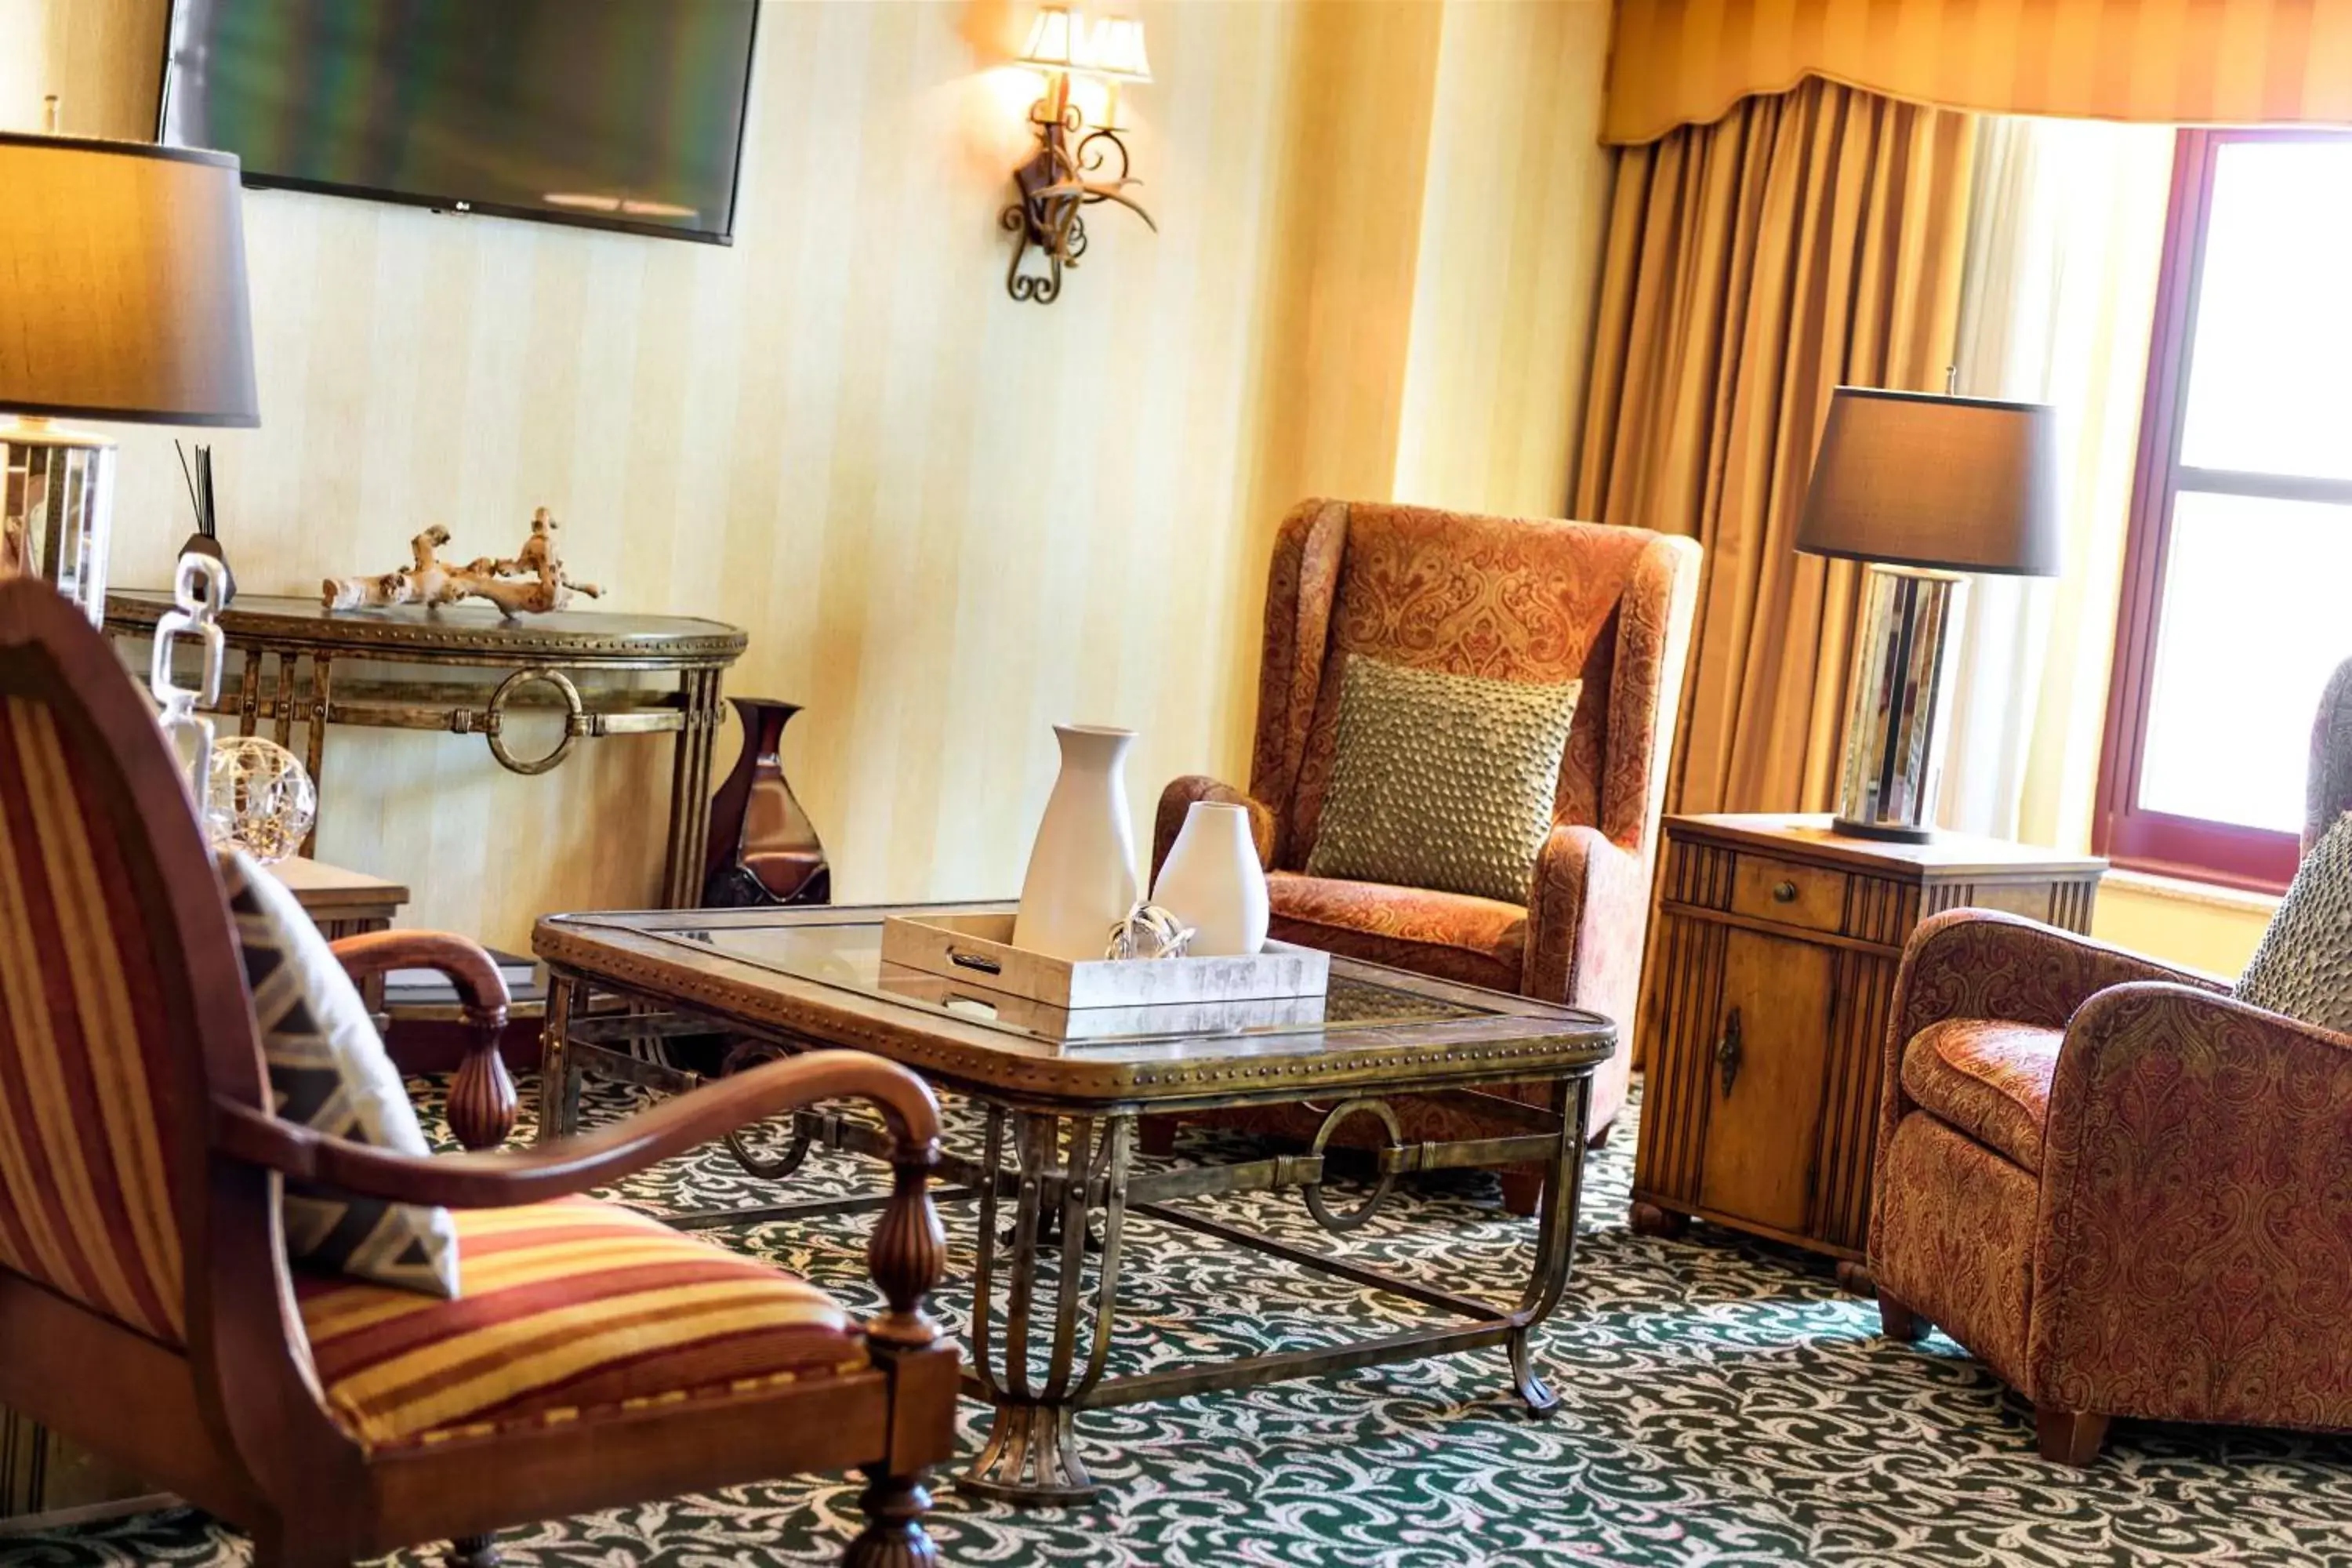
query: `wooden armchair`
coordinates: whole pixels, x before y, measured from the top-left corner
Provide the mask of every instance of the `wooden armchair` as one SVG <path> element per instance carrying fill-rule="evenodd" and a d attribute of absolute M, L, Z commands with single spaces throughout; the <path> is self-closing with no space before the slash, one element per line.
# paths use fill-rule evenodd
<path fill-rule="evenodd" d="M 1981 910 L 1951 910 L 1920 923 L 1899 971 L 1888 1033 L 1869 1257 L 1887 1334 L 1910 1341 L 1938 1326 L 2035 1404 L 2040 1449 L 2050 1459 L 2083 1466 L 2095 1458 L 2111 1417 L 2352 1430 L 2352 1038 L 2236 1001 L 2214 982 L 2032 921 Z M 2352 661 L 2331 683 L 2315 732 L 2305 851 L 2352 805 Z"/>
<path fill-rule="evenodd" d="M 531 1152 L 415 1158 L 335 1140 L 275 1118 L 230 916 L 173 764 L 142 697 L 80 614 L 41 583 L 0 583 L 0 1400 L 252 1532 L 259 1568 L 342 1564 L 420 1541 L 453 1539 L 460 1563 L 495 1563 L 488 1532 L 508 1524 L 814 1468 L 862 1468 L 867 1523 L 845 1559 L 857 1568 L 899 1568 L 937 1560 L 922 1527 L 925 1468 L 950 1454 L 959 1356 L 921 1310 L 943 1267 L 943 1239 L 926 1189 L 939 1124 L 930 1092 L 905 1069 L 854 1052 L 820 1052 L 749 1071 L 595 1133 Z M 888 1309 L 860 1326 L 812 1285 L 582 1194 L 757 1120 L 843 1095 L 877 1104 L 895 1137 L 896 1187 L 867 1253 Z M 457 1212 L 462 1295 L 453 1301 L 289 1268 L 281 1239 L 278 1194 L 285 1177 Z M 456 971 L 485 1025 L 504 1002 L 495 972 L 464 939 L 398 934 L 346 945 L 354 964 L 430 962 Z"/>

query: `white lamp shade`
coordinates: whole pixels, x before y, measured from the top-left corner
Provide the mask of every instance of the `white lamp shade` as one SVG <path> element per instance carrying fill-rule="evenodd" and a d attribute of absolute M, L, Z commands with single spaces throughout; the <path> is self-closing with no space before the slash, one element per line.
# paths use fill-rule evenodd
<path fill-rule="evenodd" d="M 1144 25 L 1140 20 L 1115 16 L 1099 22 L 1094 31 L 1090 53 L 1085 68 L 1099 75 L 1128 80 L 1149 82 L 1151 77 L 1146 47 Z"/>
<path fill-rule="evenodd" d="M 1041 8 L 1034 21 L 1020 63 L 1049 69 L 1068 69 L 1074 66 L 1073 45 L 1074 26 L 1071 13 L 1066 7 L 1048 5 Z"/>
<path fill-rule="evenodd" d="M 199 426 L 250 426 L 258 424 L 237 160 L 228 154 L 125 142 L 0 132 L 0 410 L 25 415 Z"/>

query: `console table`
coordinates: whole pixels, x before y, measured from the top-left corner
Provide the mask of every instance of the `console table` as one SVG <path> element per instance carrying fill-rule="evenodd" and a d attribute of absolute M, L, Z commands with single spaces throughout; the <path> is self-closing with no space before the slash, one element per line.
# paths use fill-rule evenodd
<path fill-rule="evenodd" d="M 663 907 L 688 908 L 699 901 L 709 809 L 711 763 L 724 671 L 741 655 L 748 637 L 738 627 L 702 619 L 572 611 L 509 619 L 487 605 L 327 611 L 316 600 L 239 595 L 219 618 L 231 661 L 214 715 L 235 718 L 238 733 L 251 735 L 267 724 L 273 739 L 292 750 L 297 725 L 304 730 L 302 754 L 314 781 L 324 785 L 325 731 L 334 725 L 479 734 L 500 766 L 520 774 L 540 774 L 559 765 L 580 740 L 630 734 L 674 734 L 671 795 L 660 900 Z M 123 591 L 108 595 L 106 630 L 116 638 L 146 638 L 172 601 L 165 591 Z M 518 757 L 507 746 L 506 720 L 512 711 L 560 711 L 564 724 L 560 741 L 543 756 Z M 671 689 L 646 683 L 646 676 L 675 678 Z M 302 853 L 315 849 L 316 826 Z"/>

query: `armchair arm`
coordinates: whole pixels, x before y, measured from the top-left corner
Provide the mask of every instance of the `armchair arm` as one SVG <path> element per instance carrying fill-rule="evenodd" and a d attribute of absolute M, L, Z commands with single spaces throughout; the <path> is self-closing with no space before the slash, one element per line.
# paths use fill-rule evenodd
<path fill-rule="evenodd" d="M 1920 922 L 1908 941 L 1896 977 L 1883 1048 L 1882 1104 L 1875 1148 L 1888 1150 L 1896 1126 L 1912 1107 L 1901 1083 L 1902 1057 L 1910 1040 L 1932 1024 L 1952 1018 L 1996 1019 L 2060 1029 L 2091 998 L 2114 986 L 2140 982 L 2161 982 L 2213 992 L 2221 988 L 2213 981 L 2036 921 L 1996 911 L 1963 909 L 1934 915 Z"/>
<path fill-rule="evenodd" d="M 2075 1014 L 2056 1067 L 2046 1122 L 2028 1348 L 2036 1400 L 2067 1409 L 2144 1417 L 2315 1427 L 2352 1426 L 2352 1363 L 2342 1353 L 2352 1314 L 2352 1038 L 2178 984 L 2132 983 L 2101 992 Z"/>
<path fill-rule="evenodd" d="M 1528 995 L 1591 1008 L 1615 1019 L 1629 1045 L 1641 961 L 1648 890 L 1640 857 L 1587 825 L 1555 825 L 1539 851 L 1530 896 L 1521 989 Z"/>
<path fill-rule="evenodd" d="M 512 1130 L 520 1108 L 516 1091 L 499 1053 L 500 1037 L 507 1024 L 510 995 L 503 976 L 486 951 L 469 938 L 440 931 L 383 931 L 345 938 L 329 945 L 354 983 L 398 967 L 433 968 L 449 978 L 457 989 L 466 1023 L 475 1038 L 450 1087 L 446 1113 L 453 1131 L 467 1150 L 496 1148 Z"/>
<path fill-rule="evenodd" d="M 1165 786 L 1156 813 L 1150 880 L 1155 880 L 1182 826 L 1191 805 L 1202 801 L 1246 806 L 1249 816 L 1252 836 L 1262 868 L 1272 868 L 1275 837 L 1275 819 L 1271 808 L 1240 790 L 1205 775 L 1181 775 Z"/>
<path fill-rule="evenodd" d="M 944 1268 L 944 1237 L 927 1189 L 928 1173 L 938 1159 L 939 1113 L 935 1098 L 919 1077 L 894 1063 L 855 1050 L 824 1050 L 763 1065 L 672 1099 L 617 1124 L 527 1152 L 418 1157 L 354 1143 L 277 1119 L 260 1109 L 217 1097 L 212 1101 L 211 1141 L 216 1153 L 307 1182 L 394 1202 L 465 1208 L 512 1206 L 577 1194 L 611 1183 L 755 1121 L 822 1100 L 856 1097 L 878 1106 L 893 1137 L 893 1196 L 868 1240 L 868 1261 L 891 1306 L 888 1313 L 867 1321 L 867 1335 L 901 1347 L 928 1344 L 938 1333 L 919 1307 Z"/>

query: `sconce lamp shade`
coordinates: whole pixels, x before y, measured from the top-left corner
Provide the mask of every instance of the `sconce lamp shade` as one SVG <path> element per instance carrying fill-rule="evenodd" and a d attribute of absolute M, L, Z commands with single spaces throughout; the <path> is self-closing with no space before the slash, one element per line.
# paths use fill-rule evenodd
<path fill-rule="evenodd" d="M 228 154 L 123 142 L 0 132 L 0 411 L 40 417 L 65 416 L 173 425 L 251 426 L 258 424 L 243 237 L 238 161 Z"/>
<path fill-rule="evenodd" d="M 1042 6 L 1035 17 L 1019 63 L 1055 70 L 1066 70 L 1074 68 L 1074 20 L 1069 11 L 1061 5 Z"/>
<path fill-rule="evenodd" d="M 2032 576 L 2056 575 L 2060 569 L 2056 411 L 2050 405 L 1839 386 L 1833 394 L 1797 538 L 1797 549 L 1817 554 L 1923 569 Z"/>
<path fill-rule="evenodd" d="M 1087 68 L 1104 77 L 1144 82 L 1152 80 L 1146 47 L 1144 24 L 1139 19 L 1114 17 L 1101 21 L 1095 29 Z"/>

